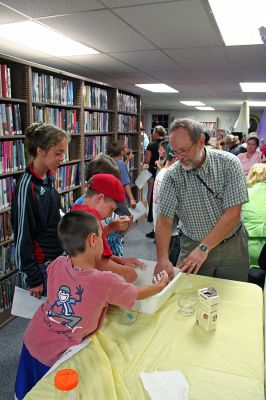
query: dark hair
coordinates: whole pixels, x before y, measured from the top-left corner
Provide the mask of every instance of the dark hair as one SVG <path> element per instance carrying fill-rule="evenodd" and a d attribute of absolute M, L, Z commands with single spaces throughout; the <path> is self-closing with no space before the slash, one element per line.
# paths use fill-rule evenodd
<path fill-rule="evenodd" d="M 49 124 L 39 123 L 34 123 L 26 129 L 25 134 L 26 137 L 25 142 L 26 149 L 28 153 L 31 157 L 35 158 L 37 154 L 37 148 L 41 148 L 43 150 L 48 151 L 52 147 L 62 140 L 66 138 L 70 142 L 70 136 L 62 129 Z"/>
<path fill-rule="evenodd" d="M 166 148 L 169 142 L 168 140 L 164 140 L 160 142 L 159 145 L 160 146 L 165 150 L 166 150 Z"/>
<path fill-rule="evenodd" d="M 197 143 L 200 138 L 203 134 L 204 137 L 204 132 L 203 127 L 201 123 L 195 120 L 187 118 L 183 119 L 177 119 L 173 121 L 170 127 L 170 133 L 171 133 L 179 128 L 183 128 L 186 129 L 190 138 L 193 143 Z"/>
<path fill-rule="evenodd" d="M 208 143 L 210 139 L 210 136 L 208 132 L 204 131 L 205 142 L 205 146 L 206 145 L 210 144 Z"/>
<path fill-rule="evenodd" d="M 99 223 L 96 217 L 88 212 L 80 211 L 70 211 L 69 213 L 65 214 L 59 223 L 57 231 L 59 240 L 63 249 L 71 256 L 75 256 L 79 253 L 85 252 L 85 243 L 87 238 L 90 233 L 94 233 L 99 237 Z"/>
<path fill-rule="evenodd" d="M 116 157 L 121 155 L 121 151 L 125 148 L 125 143 L 122 142 L 117 140 L 118 141 L 115 141 L 111 142 L 107 150 L 108 155 L 112 157 Z"/>
<path fill-rule="evenodd" d="M 164 127 L 160 125 L 156 125 L 153 129 L 153 131 L 157 132 L 158 133 L 160 137 L 164 137 L 166 135 L 166 131 Z"/>
<path fill-rule="evenodd" d="M 90 161 L 87 165 L 85 176 L 85 181 L 89 181 L 92 176 L 100 173 L 111 174 L 118 178 L 120 180 L 121 178 L 120 171 L 118 166 L 114 160 L 109 156 L 104 154 L 98 154 L 94 159 Z"/>
<path fill-rule="evenodd" d="M 258 137 L 254 136 L 249 136 L 247 140 L 247 143 L 252 140 L 253 140 L 256 142 L 257 148 L 259 145 L 259 141 Z"/>

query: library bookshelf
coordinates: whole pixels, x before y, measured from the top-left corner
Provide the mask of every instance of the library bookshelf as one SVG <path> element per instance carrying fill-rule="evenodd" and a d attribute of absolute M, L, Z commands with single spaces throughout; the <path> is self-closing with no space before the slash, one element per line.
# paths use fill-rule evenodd
<path fill-rule="evenodd" d="M 16 268 L 14 262 L 14 245 L 10 220 L 11 202 L 11 195 L 16 183 L 30 161 L 25 152 L 24 144 L 26 127 L 35 122 L 45 122 L 65 129 L 69 134 L 71 139 L 66 157 L 56 173 L 56 187 L 61 196 L 61 205 L 64 212 L 68 212 L 74 201 L 84 192 L 86 164 L 97 154 L 106 152 L 109 141 L 116 140 L 124 141 L 133 151 L 134 157 L 129 166 L 129 170 L 132 180 L 132 189 L 136 199 L 139 199 L 139 193 L 134 182 L 140 170 L 140 154 L 141 150 L 140 135 L 140 96 L 76 75 L 49 67 L 0 54 L 0 223 L 1 231 L 0 244 L 0 327 L 10 316 L 10 309 L 15 285 L 24 286 L 23 276 Z"/>

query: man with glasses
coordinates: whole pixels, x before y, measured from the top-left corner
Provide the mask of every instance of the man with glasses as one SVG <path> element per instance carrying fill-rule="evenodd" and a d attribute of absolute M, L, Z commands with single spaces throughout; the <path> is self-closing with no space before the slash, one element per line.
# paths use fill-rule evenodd
<path fill-rule="evenodd" d="M 248 196 L 245 178 L 239 160 L 233 155 L 227 152 L 207 150 L 204 145 L 204 132 L 200 123 L 191 119 L 181 119 L 173 122 L 170 128 L 170 140 L 171 146 L 179 163 L 174 164 L 165 174 L 160 191 L 158 213 L 156 228 L 157 263 L 155 270 L 155 275 L 165 268 L 172 277 L 173 273 L 172 265 L 168 258 L 168 250 L 173 218 L 176 213 L 179 218 L 179 222 L 182 233 L 180 246 L 181 246 L 177 267 L 184 272 L 235 280 L 246 281 L 248 276 L 249 260 L 246 230 L 242 224 L 240 216 L 242 204 L 248 201 Z"/>

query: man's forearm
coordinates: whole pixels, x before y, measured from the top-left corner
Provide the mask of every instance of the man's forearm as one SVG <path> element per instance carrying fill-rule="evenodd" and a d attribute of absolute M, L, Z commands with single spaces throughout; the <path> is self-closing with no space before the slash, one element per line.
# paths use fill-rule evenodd
<path fill-rule="evenodd" d="M 158 262 L 160 260 L 168 259 L 168 254 L 171 235 L 172 229 L 172 220 L 165 217 L 160 214 L 158 214 L 156 222 L 156 230 L 155 234 L 156 240 L 157 258 Z"/>
<path fill-rule="evenodd" d="M 224 213 L 213 228 L 209 233 L 202 241 L 203 243 L 207 245 L 210 250 L 217 246 L 227 235 L 234 227 L 240 220 L 241 205 L 226 209 L 225 213 Z"/>

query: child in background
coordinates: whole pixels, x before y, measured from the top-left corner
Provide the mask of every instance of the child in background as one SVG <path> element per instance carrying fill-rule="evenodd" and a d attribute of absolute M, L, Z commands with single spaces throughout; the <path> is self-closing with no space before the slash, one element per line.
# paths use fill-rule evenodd
<path fill-rule="evenodd" d="M 155 161 L 155 164 L 157 168 L 157 173 L 165 166 L 166 160 L 166 148 L 169 142 L 168 140 L 164 140 L 160 142 L 158 151 L 159 153 L 159 159 Z"/>
<path fill-rule="evenodd" d="M 15 261 L 16 267 L 26 274 L 26 283 L 31 295 L 38 297 L 46 294 L 46 268 L 49 263 L 60 255 L 62 251 L 57 235 L 57 226 L 60 219 L 60 196 L 55 188 L 54 177 L 54 170 L 56 170 L 64 159 L 68 147 L 69 139 L 67 133 L 59 128 L 46 124 L 36 123 L 26 129 L 25 135 L 26 137 L 25 141 L 26 151 L 33 160 L 26 170 L 19 181 L 13 194 L 11 210 L 11 215 L 12 227 L 14 232 L 15 252 Z"/>
<path fill-rule="evenodd" d="M 131 185 L 131 180 L 128 172 L 127 165 L 126 165 L 134 156 L 131 150 L 128 149 L 121 141 L 115 141 L 110 144 L 110 146 L 108 150 L 108 154 L 115 160 L 119 168 L 121 176 L 121 181 L 125 191 L 126 195 L 126 202 L 130 207 L 135 208 L 136 206 L 136 201 L 132 193 L 130 183 Z M 123 160 L 125 156 L 125 163 Z"/>
<path fill-rule="evenodd" d="M 102 325 L 109 303 L 126 308 L 132 308 L 137 299 L 142 299 L 157 293 L 167 285 L 168 279 L 167 272 L 163 272 L 158 283 L 150 286 L 138 287 L 121 280 L 117 275 L 110 272 L 99 272 L 96 267 L 101 258 L 103 247 L 101 236 L 101 227 L 96 217 L 89 213 L 80 211 L 71 211 L 63 217 L 58 226 L 58 234 L 62 247 L 70 256 L 61 256 L 48 266 L 48 296 L 46 301 L 38 310 L 33 317 L 26 330 L 16 380 L 16 394 L 17 400 L 22 400 L 31 389 L 46 373 L 67 349 L 80 343 L 86 337 L 96 332 Z"/>
<path fill-rule="evenodd" d="M 121 215 L 119 216 L 114 213 L 113 212 L 112 216 L 104 220 L 103 230 L 113 254 L 119 257 L 123 255 L 123 250 L 122 237 L 121 232 L 127 231 L 132 223 L 133 219 L 125 204 L 122 211 L 120 208 Z M 88 163 L 85 175 L 86 183 L 90 180 L 92 176 L 100 173 L 105 174 L 111 174 L 120 179 L 121 177 L 120 172 L 118 166 L 114 160 L 109 156 L 101 153 Z M 85 194 L 76 200 L 75 204 L 82 204 L 85 198 Z"/>
<path fill-rule="evenodd" d="M 122 204 L 122 207 L 125 200 L 125 194 L 124 189 L 120 181 L 115 176 L 108 174 L 96 174 L 89 180 L 87 189 L 83 203 L 81 205 L 75 204 L 71 210 L 79 210 L 89 212 L 93 214 L 98 218 L 99 222 L 108 217 Z M 99 270 L 106 270 L 114 272 L 124 277 L 128 282 L 132 282 L 136 279 L 137 275 L 135 271 L 135 267 L 142 267 L 144 264 L 135 258 L 125 258 L 114 256 L 107 242 L 106 237 L 104 232 L 102 232 L 102 236 L 104 248 L 101 260 L 98 266 Z"/>

